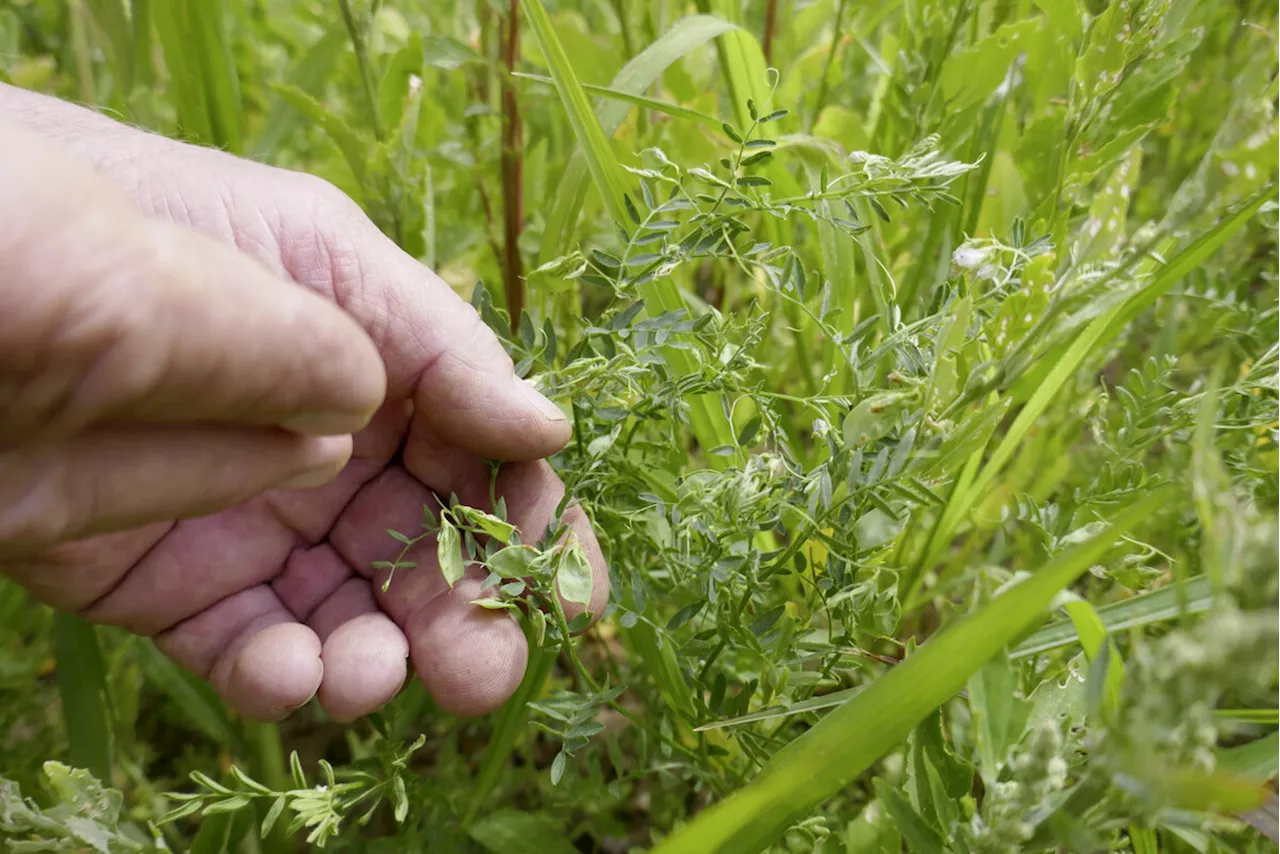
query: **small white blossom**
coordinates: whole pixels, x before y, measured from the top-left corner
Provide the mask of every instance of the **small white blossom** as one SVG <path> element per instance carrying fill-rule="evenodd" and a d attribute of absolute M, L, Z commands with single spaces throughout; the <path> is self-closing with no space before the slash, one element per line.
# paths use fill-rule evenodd
<path fill-rule="evenodd" d="M 973 247 L 961 246 L 954 251 L 952 259 L 953 263 L 958 267 L 965 269 L 975 269 L 985 261 L 988 254 L 986 250 Z"/>

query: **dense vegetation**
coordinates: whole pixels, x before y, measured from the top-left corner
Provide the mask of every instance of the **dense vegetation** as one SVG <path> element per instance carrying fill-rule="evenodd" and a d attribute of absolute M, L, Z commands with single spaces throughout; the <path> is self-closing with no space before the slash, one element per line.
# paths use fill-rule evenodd
<path fill-rule="evenodd" d="M 1245 0 L 697 0 L 486 0 L 8 0 L 0 5 L 0 72 L 7 81 L 102 107 L 145 127 L 326 177 L 355 197 L 385 232 L 469 297 L 507 343 L 519 370 L 574 414 L 574 440 L 553 462 L 596 525 L 611 569 L 612 604 L 602 623 L 579 635 L 559 615 L 515 604 L 547 600 L 556 563 L 533 549 L 489 562 L 512 606 L 537 647 L 516 700 L 484 720 L 446 717 L 414 683 L 382 713 L 346 728 L 308 707 L 277 727 L 242 722 L 144 640 L 55 617 L 0 580 L 0 834 L 14 850 L 286 851 L 309 842 L 359 851 L 628 852 L 1258 852 L 1276 849 L 1260 828 L 1277 766 L 1277 15 L 1274 3 Z M 502 530 L 499 520 L 458 509 L 455 529 Z"/>

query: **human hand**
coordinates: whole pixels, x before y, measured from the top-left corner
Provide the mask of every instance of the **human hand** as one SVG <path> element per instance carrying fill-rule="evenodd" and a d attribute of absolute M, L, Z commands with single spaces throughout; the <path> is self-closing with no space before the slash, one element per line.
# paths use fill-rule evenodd
<path fill-rule="evenodd" d="M 0 85 L 0 112 L 40 134 L 0 130 L 0 430 L 0 569 L 54 607 L 151 637 L 169 657 L 210 681 L 233 708 L 254 719 L 277 720 L 315 696 L 336 720 L 349 720 L 378 709 L 402 687 L 408 658 L 441 708 L 463 715 L 487 712 L 509 697 L 523 676 L 527 654 L 523 632 L 510 616 L 473 606 L 483 574 L 474 570 L 450 591 L 437 568 L 432 540 L 417 545 L 385 594 L 371 564 L 400 552 L 387 530 L 413 531 L 436 494 L 486 507 L 491 459 L 505 460 L 497 489 L 527 543 L 551 525 L 564 488 L 543 458 L 561 448 L 570 434 L 564 415 L 513 374 L 510 360 L 470 306 L 383 236 L 344 195 L 323 181 L 135 131 L 78 108 Z M 603 561 L 584 513 L 571 507 L 562 520 L 582 544 L 595 573 L 591 613 L 601 612 L 609 589 Z M 54 150 L 53 139 L 81 157 Z"/>

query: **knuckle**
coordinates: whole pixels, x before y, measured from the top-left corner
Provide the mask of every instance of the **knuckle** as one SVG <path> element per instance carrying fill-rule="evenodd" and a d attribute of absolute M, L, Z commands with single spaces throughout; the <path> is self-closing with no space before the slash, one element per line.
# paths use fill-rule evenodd
<path fill-rule="evenodd" d="M 310 173 L 296 172 L 287 172 L 290 181 L 296 182 L 296 191 L 301 197 L 313 200 L 313 204 L 326 215 L 344 217 L 363 215 L 357 202 L 349 195 L 330 180 Z"/>

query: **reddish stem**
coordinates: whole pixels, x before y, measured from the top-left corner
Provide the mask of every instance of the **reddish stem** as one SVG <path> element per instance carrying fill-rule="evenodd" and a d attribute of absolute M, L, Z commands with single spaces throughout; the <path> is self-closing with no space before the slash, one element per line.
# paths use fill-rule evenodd
<path fill-rule="evenodd" d="M 764 26 L 762 41 L 762 49 L 766 64 L 772 64 L 772 52 L 777 16 L 777 0 L 768 0 L 765 13 Z"/>
<path fill-rule="evenodd" d="M 504 41 L 504 65 L 506 71 L 502 83 L 503 142 L 501 156 L 501 171 L 504 206 L 504 223 L 503 272 L 506 303 L 513 330 L 517 329 L 524 304 L 524 293 L 521 258 L 519 252 L 519 241 L 523 228 L 522 147 L 522 126 L 512 76 L 518 54 L 519 16 L 519 0 L 511 0 Z"/>

